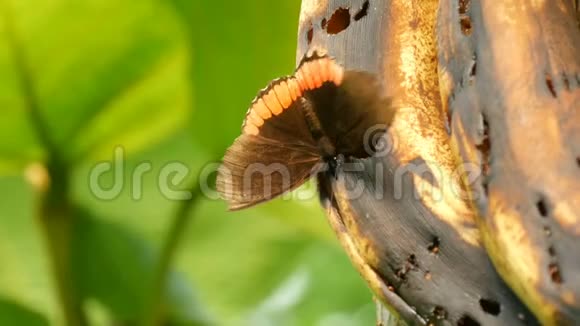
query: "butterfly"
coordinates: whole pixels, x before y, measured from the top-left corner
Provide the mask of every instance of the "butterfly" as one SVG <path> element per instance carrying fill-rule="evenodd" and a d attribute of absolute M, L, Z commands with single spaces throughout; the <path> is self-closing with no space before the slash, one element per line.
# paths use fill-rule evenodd
<path fill-rule="evenodd" d="M 314 52 L 303 58 L 293 75 L 274 80 L 256 96 L 247 112 L 242 127 L 242 133 L 227 150 L 218 171 L 216 186 L 222 198 L 228 202 L 230 210 L 242 209 L 277 197 L 305 183 L 309 178 L 321 173 L 336 173 L 345 161 L 354 158 L 366 158 L 372 155 L 374 145 L 365 142 L 368 132 L 377 126 L 383 126 L 382 131 L 391 123 L 394 113 L 389 99 L 381 96 L 380 84 L 374 75 L 366 72 L 346 70 L 331 57 Z"/>

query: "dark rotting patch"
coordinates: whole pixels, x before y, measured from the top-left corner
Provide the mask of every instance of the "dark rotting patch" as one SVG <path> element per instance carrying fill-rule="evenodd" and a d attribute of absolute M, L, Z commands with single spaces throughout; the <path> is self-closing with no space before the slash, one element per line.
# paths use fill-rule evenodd
<path fill-rule="evenodd" d="M 435 320 L 443 320 L 447 319 L 448 315 L 447 311 L 442 307 L 441 306 L 437 306 L 433 309 L 432 314 Z"/>
<path fill-rule="evenodd" d="M 333 14 L 328 21 L 326 30 L 328 34 L 337 34 L 341 32 L 347 28 L 350 24 L 350 13 L 348 8 L 339 7 Z"/>
<path fill-rule="evenodd" d="M 407 262 L 411 267 L 411 269 L 419 267 L 416 256 L 413 254 L 411 254 L 408 259 Z"/>
<path fill-rule="evenodd" d="M 484 193 L 486 197 L 489 197 L 489 179 L 488 177 L 484 177 L 482 181 L 482 186 Z"/>
<path fill-rule="evenodd" d="M 479 303 L 483 311 L 490 315 L 497 316 L 501 313 L 501 305 L 496 301 L 483 298 L 479 300 Z"/>
<path fill-rule="evenodd" d="M 564 72 L 562 75 L 562 79 L 565 87 L 566 89 L 566 90 L 570 91 L 571 89 L 570 82 L 568 78 Z"/>
<path fill-rule="evenodd" d="M 402 283 L 406 283 L 407 281 L 407 275 L 411 269 L 405 264 L 406 265 L 400 268 L 395 271 L 395 274 L 397 277 L 401 282 Z"/>
<path fill-rule="evenodd" d="M 470 35 L 472 31 L 472 28 L 471 19 L 469 15 L 470 0 L 459 0 L 458 3 L 459 21 L 462 32 L 465 35 Z"/>
<path fill-rule="evenodd" d="M 546 81 L 546 85 L 549 91 L 554 98 L 557 98 L 557 93 L 556 93 L 552 79 L 549 74 L 546 73 L 545 80 Z"/>
<path fill-rule="evenodd" d="M 313 39 L 314 33 L 313 27 L 311 26 L 307 32 L 307 43 L 310 45 L 311 44 Z"/>
<path fill-rule="evenodd" d="M 452 112 L 450 107 L 448 107 L 448 109 L 446 113 L 446 130 L 449 136 L 450 135 L 452 134 Z"/>
<path fill-rule="evenodd" d="M 561 284 L 563 281 L 562 275 L 561 274 L 560 269 L 557 263 L 552 263 L 548 266 L 548 270 L 551 278 L 553 282 L 557 284 Z"/>
<path fill-rule="evenodd" d="M 556 256 L 556 252 L 554 247 L 552 246 L 551 245 L 548 249 L 548 254 L 549 252 L 550 256 L 554 257 Z"/>
<path fill-rule="evenodd" d="M 466 16 L 460 18 L 460 24 L 462 32 L 465 35 L 471 35 L 472 31 L 472 26 L 470 17 Z"/>
<path fill-rule="evenodd" d="M 460 326 L 480 326 L 480 323 L 477 321 L 472 317 L 468 315 L 464 315 L 458 320 L 457 325 Z"/>
<path fill-rule="evenodd" d="M 428 247 L 428 250 L 433 254 L 438 254 L 440 250 L 440 240 L 438 237 L 434 237 L 431 243 Z"/>
<path fill-rule="evenodd" d="M 354 21 L 358 21 L 363 18 L 368 14 L 369 5 L 370 5 L 368 0 L 366 1 L 365 1 L 361 9 L 354 17 Z"/>
<path fill-rule="evenodd" d="M 470 0 L 459 0 L 458 4 L 458 10 L 460 15 L 464 15 L 467 14 L 468 9 L 470 5 Z"/>
<path fill-rule="evenodd" d="M 477 72 L 477 60 L 475 55 L 474 54 L 472 66 L 470 70 L 469 76 L 474 78 Z"/>
<path fill-rule="evenodd" d="M 542 217 L 547 217 L 549 212 L 548 211 L 548 207 L 544 198 L 542 197 L 536 202 L 536 206 L 539 213 Z"/>
<path fill-rule="evenodd" d="M 417 270 L 419 267 L 416 256 L 412 253 L 408 258 L 405 263 L 401 268 L 397 269 L 395 273 L 396 275 L 403 283 L 406 282 L 408 273 L 414 270 Z"/>
<path fill-rule="evenodd" d="M 491 146 L 489 136 L 489 124 L 485 118 L 483 121 L 483 131 L 482 140 L 480 144 L 476 145 L 476 148 L 481 152 L 482 156 L 482 165 L 483 163 L 482 171 L 484 175 L 488 175 L 489 169 L 489 157 Z"/>
<path fill-rule="evenodd" d="M 579 168 L 580 166 L 580 156 L 576 158 L 576 162 Z"/>
<path fill-rule="evenodd" d="M 403 282 L 405 282 L 407 278 L 407 274 L 408 270 L 404 267 L 397 270 L 396 273 L 397 278 L 398 278 Z"/>
<path fill-rule="evenodd" d="M 321 28 L 324 29 L 326 28 L 327 24 L 327 19 L 325 18 L 323 18 L 321 22 Z"/>
<path fill-rule="evenodd" d="M 486 196 L 488 195 L 488 177 L 490 170 L 490 159 L 491 145 L 489 133 L 490 129 L 488 120 L 486 116 L 482 113 L 481 117 L 483 128 L 481 138 L 481 144 L 476 145 L 476 149 L 480 152 L 481 156 L 481 165 L 482 183 Z"/>

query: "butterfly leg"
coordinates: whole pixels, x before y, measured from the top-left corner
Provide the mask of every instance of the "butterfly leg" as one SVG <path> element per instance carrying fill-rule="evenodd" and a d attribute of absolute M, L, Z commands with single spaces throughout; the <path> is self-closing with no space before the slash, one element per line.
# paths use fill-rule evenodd
<path fill-rule="evenodd" d="M 344 163 L 345 159 L 344 155 L 343 154 L 339 154 L 333 158 L 329 163 L 331 172 L 335 179 L 336 181 L 338 178 L 338 173 L 341 169 Z"/>

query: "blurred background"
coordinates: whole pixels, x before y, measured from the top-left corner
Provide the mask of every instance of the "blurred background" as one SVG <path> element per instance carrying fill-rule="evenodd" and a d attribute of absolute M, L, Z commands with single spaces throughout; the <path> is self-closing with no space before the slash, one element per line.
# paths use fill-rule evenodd
<path fill-rule="evenodd" d="M 240 132 L 240 125 L 251 99 L 273 78 L 293 72 L 300 0 L 139 0 L 0 0 L 0 325 L 59 325 L 86 322 L 91 325 L 370 325 L 374 324 L 374 304 L 366 287 L 335 240 L 316 198 L 298 201 L 279 200 L 240 212 L 230 213 L 223 202 L 201 195 L 196 186 L 201 172 L 220 160 L 225 149 Z M 116 168 L 104 171 L 96 181 L 90 177 L 103 162 L 111 162 Z M 194 195 L 191 200 L 176 200 L 166 195 L 182 189 Z M 187 176 L 181 180 L 177 170 L 165 175 L 170 164 L 187 168 Z"/>

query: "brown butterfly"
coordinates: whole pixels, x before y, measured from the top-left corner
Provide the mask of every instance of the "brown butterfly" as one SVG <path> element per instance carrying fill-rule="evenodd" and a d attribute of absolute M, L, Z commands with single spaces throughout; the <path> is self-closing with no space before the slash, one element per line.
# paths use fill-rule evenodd
<path fill-rule="evenodd" d="M 368 157 L 372 155 L 372 144 L 365 144 L 365 135 L 369 129 L 379 125 L 386 127 L 391 122 L 393 115 L 389 100 L 380 96 L 379 83 L 371 73 L 345 70 L 330 57 L 313 54 L 303 59 L 293 75 L 275 80 L 258 94 L 247 112 L 242 128 L 242 133 L 227 150 L 222 164 L 218 170 L 217 190 L 228 203 L 230 210 L 236 210 L 269 200 L 301 185 L 311 177 L 324 171 L 336 173 L 344 159 Z"/>

